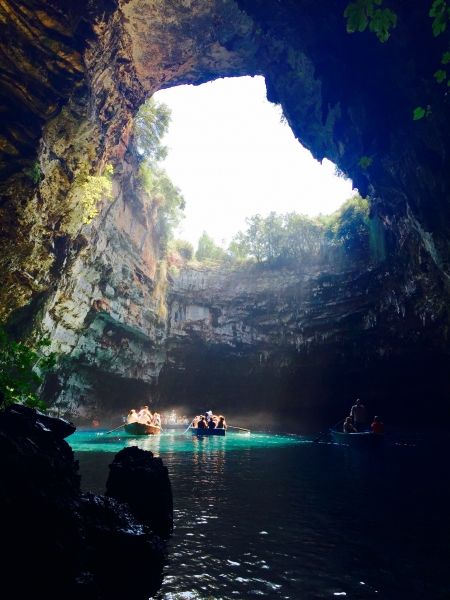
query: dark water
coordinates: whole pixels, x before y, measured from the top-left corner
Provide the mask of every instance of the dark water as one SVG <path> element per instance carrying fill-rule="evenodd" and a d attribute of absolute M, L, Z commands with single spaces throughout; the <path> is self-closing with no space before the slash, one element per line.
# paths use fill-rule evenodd
<path fill-rule="evenodd" d="M 311 443 L 304 438 L 289 436 L 255 436 L 236 438 L 194 440 L 177 435 L 155 442 L 171 475 L 175 506 L 175 531 L 170 543 L 170 555 L 163 586 L 157 597 L 161 600 L 249 599 L 254 598 L 302 600 L 330 598 L 402 600 L 450 600 L 450 485 L 447 470 L 447 444 L 435 445 L 429 440 L 419 440 L 414 446 L 388 442 L 383 448 L 363 450 L 330 444 Z M 102 492 L 112 456 L 106 450 L 136 442 L 120 438 L 106 446 L 79 438 L 73 441 L 79 460 L 85 488 Z"/>

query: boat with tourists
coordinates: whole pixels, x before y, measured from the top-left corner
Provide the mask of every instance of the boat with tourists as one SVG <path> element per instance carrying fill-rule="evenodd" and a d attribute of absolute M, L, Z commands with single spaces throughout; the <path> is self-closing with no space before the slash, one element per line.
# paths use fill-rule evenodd
<path fill-rule="evenodd" d="M 161 433 L 161 416 L 156 411 L 153 415 L 147 406 L 143 406 L 138 413 L 135 409 L 131 409 L 126 418 L 126 421 L 123 426 L 126 433 L 133 436 L 148 435 L 157 435 Z"/>
<path fill-rule="evenodd" d="M 226 430 L 223 428 L 216 428 L 212 429 L 206 428 L 196 428 L 190 427 L 191 432 L 192 430 L 192 435 L 203 436 L 222 436 L 222 437 L 226 435 Z"/>
<path fill-rule="evenodd" d="M 125 424 L 124 428 L 125 432 L 131 435 L 157 435 L 161 433 L 161 428 L 155 425 L 137 422 L 133 422 Z"/>
<path fill-rule="evenodd" d="M 193 418 L 185 433 L 191 429 L 193 436 L 207 437 L 208 436 L 225 436 L 226 434 L 227 424 L 223 415 L 218 416 L 210 410 L 203 415 L 198 415 Z"/>
<path fill-rule="evenodd" d="M 376 433 L 369 430 L 348 433 L 331 429 L 330 432 L 331 437 L 334 443 L 355 446 L 369 446 L 378 445 L 384 440 L 384 434 Z"/>

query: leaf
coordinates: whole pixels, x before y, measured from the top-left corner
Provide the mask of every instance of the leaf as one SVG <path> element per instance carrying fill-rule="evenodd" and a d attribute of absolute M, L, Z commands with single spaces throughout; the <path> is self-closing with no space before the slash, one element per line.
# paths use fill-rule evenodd
<path fill-rule="evenodd" d="M 425 115 L 426 114 L 426 110 L 422 107 L 418 106 L 420 107 L 416 107 L 413 111 L 413 120 L 417 121 L 418 120 L 422 119 Z"/>
<path fill-rule="evenodd" d="M 434 76 L 437 82 L 439 83 L 443 83 L 447 77 L 447 72 L 441 68 L 434 73 Z"/>
<path fill-rule="evenodd" d="M 430 9 L 429 14 L 430 17 L 434 17 L 445 8 L 445 0 L 434 0 Z"/>
<path fill-rule="evenodd" d="M 366 169 L 373 163 L 373 159 L 371 157 L 367 156 L 363 156 L 359 159 L 358 163 L 361 168 L 365 170 Z"/>
<path fill-rule="evenodd" d="M 390 35 L 390 29 L 395 28 L 397 24 L 397 15 L 389 9 L 385 8 L 376 10 L 372 19 L 370 25 L 369 29 L 376 34 L 379 40 L 383 43 L 389 39 Z"/>
<path fill-rule="evenodd" d="M 442 64 L 445 65 L 450 63 L 450 51 L 447 51 L 443 53 L 441 61 Z"/>
<path fill-rule="evenodd" d="M 346 28 L 348 33 L 353 33 L 357 31 L 361 32 L 365 30 L 368 24 L 368 20 L 363 6 L 361 2 L 356 2 L 349 4 L 344 12 L 344 16 L 347 20 L 347 24 Z"/>

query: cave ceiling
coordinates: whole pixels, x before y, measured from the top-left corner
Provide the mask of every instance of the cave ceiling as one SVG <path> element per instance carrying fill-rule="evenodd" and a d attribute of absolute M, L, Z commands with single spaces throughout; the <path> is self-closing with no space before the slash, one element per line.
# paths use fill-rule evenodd
<path fill-rule="evenodd" d="M 119 174 L 128 145 L 132 118 L 143 101 L 159 89 L 186 83 L 199 84 L 218 77 L 264 74 L 270 101 L 280 103 L 295 135 L 319 160 L 326 156 L 354 181 L 361 193 L 371 195 L 372 210 L 389 224 L 397 222 L 397 234 L 401 236 L 401 221 L 407 218 L 443 274 L 448 275 L 449 256 L 448 97 L 432 76 L 449 39 L 432 35 L 428 1 L 420 0 L 411 4 L 393 0 L 388 4 L 398 14 L 398 24 L 387 43 L 381 43 L 372 32 L 347 34 L 344 13 L 348 1 L 202 0 L 130 0 L 69 2 L 65 0 L 4 0 L 1 4 L 1 44 L 0 97 L 2 116 L 0 133 L 1 217 L 5 224 L 2 241 L 8 245 L 18 224 L 25 229 L 17 236 L 32 240 L 22 255 L 35 253 L 32 263 L 36 266 L 42 249 L 55 254 L 55 237 L 77 238 L 76 232 L 64 230 L 70 187 L 88 157 L 92 173 L 111 161 Z M 32 198 L 42 214 L 39 232 L 26 230 L 22 207 Z M 35 294 L 50 285 L 46 267 L 31 269 L 26 269 Z M 52 165 L 42 177 L 29 176 L 35 161 Z M 415 105 L 430 106 L 427 117 L 418 122 L 411 117 Z"/>

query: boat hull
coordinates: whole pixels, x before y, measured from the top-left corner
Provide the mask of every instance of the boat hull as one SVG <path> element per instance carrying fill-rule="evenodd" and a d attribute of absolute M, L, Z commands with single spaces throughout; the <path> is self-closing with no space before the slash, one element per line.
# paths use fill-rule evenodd
<path fill-rule="evenodd" d="M 126 424 L 124 428 L 126 433 L 136 436 L 137 435 L 157 435 L 161 433 L 161 428 L 153 425 L 148 425 L 136 422 L 134 423 L 130 423 Z"/>
<path fill-rule="evenodd" d="M 332 440 L 336 443 L 345 445 L 356 446 L 368 446 L 377 445 L 381 443 L 385 436 L 381 434 L 376 434 L 372 432 L 368 431 L 352 433 L 347 433 L 331 430 L 330 432 Z"/>
<path fill-rule="evenodd" d="M 195 428 L 191 428 L 192 434 L 192 435 L 203 436 L 225 436 L 226 434 L 226 430 L 222 428 L 208 429 Z"/>

